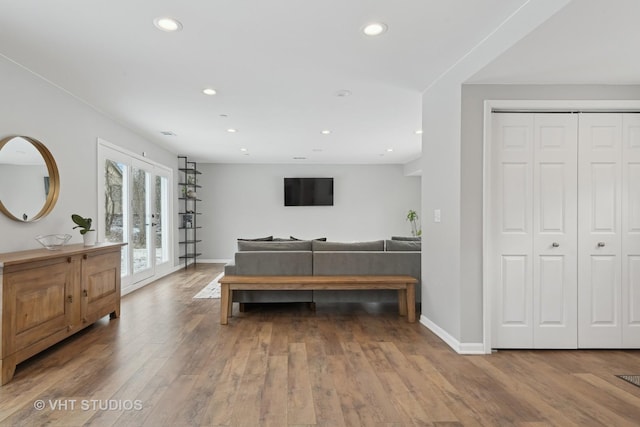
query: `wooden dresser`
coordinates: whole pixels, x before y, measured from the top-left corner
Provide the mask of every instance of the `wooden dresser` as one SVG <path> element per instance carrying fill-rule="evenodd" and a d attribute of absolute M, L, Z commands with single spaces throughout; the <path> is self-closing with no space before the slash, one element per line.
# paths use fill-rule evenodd
<path fill-rule="evenodd" d="M 0 254 L 0 328 L 1 332 L 0 355 L 1 385 L 12 380 L 17 364 L 75 333 L 108 314 L 114 319 L 120 315 L 121 243 L 105 243 L 87 247 L 81 244 L 67 246 L 60 250 L 53 251 L 42 249 Z"/>

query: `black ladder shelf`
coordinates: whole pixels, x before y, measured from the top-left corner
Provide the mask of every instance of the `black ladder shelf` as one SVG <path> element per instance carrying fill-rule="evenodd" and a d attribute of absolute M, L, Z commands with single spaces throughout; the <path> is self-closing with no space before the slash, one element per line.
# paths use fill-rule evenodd
<path fill-rule="evenodd" d="M 179 162 L 179 172 L 178 185 L 180 190 L 179 201 L 179 213 L 180 218 L 179 225 L 179 243 L 181 248 L 179 259 L 184 259 L 185 265 L 185 269 L 191 264 L 195 265 L 200 254 L 197 249 L 197 244 L 202 241 L 198 237 L 198 230 L 203 227 L 198 226 L 198 216 L 202 214 L 197 211 L 197 203 L 203 200 L 197 198 L 197 189 L 202 188 L 198 183 L 198 179 L 201 172 L 197 170 L 197 166 L 196 162 L 188 161 L 187 156 L 178 156 Z"/>

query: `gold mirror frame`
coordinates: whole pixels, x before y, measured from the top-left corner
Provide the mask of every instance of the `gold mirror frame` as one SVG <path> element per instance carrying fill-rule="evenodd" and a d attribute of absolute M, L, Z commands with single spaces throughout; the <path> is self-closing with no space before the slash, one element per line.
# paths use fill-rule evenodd
<path fill-rule="evenodd" d="M 60 183 L 58 169 L 53 156 L 43 143 L 33 138 L 20 135 L 14 135 L 0 139 L 0 151 L 10 141 L 18 137 L 23 139 L 32 144 L 42 157 L 46 165 L 49 175 L 49 192 L 41 209 L 36 215 L 26 220 L 17 217 L 5 207 L 0 199 L 0 211 L 9 218 L 19 222 L 31 222 L 36 221 L 46 216 L 51 212 L 57 201 L 60 189 Z"/>

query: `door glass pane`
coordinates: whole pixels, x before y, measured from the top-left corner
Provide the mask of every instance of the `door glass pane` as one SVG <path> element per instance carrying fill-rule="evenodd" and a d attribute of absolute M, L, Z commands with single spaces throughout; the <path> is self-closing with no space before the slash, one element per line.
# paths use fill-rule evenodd
<path fill-rule="evenodd" d="M 133 167 L 132 170 L 131 203 L 132 214 L 131 245 L 133 249 L 133 274 L 151 268 L 150 249 L 151 240 L 149 238 L 150 223 L 148 222 L 149 210 L 149 193 L 148 189 L 149 183 L 149 174 L 144 170 Z"/>
<path fill-rule="evenodd" d="M 105 160 L 105 219 L 104 223 L 105 229 L 105 242 L 127 242 L 128 238 L 126 230 L 128 230 L 128 216 L 127 205 L 124 201 L 128 199 L 128 169 L 126 165 L 112 160 Z M 128 246 L 123 246 L 121 253 L 121 275 L 125 277 L 128 273 L 127 267 L 128 251 Z"/>
<path fill-rule="evenodd" d="M 155 181 L 155 210 L 154 208 L 155 241 L 156 265 L 166 262 L 169 260 L 168 236 L 166 232 L 169 228 L 166 222 L 168 217 L 168 181 L 166 177 L 160 176 L 156 176 Z"/>

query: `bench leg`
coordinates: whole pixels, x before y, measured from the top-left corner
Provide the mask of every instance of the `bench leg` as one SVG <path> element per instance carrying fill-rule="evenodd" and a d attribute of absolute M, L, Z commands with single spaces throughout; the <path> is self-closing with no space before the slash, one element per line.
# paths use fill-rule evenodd
<path fill-rule="evenodd" d="M 221 291 L 220 314 L 220 324 L 224 325 L 228 324 L 228 318 L 230 314 L 230 310 L 231 292 L 229 284 L 223 284 L 221 286 Z"/>
<path fill-rule="evenodd" d="M 415 302 L 415 284 L 410 282 L 407 286 L 406 293 L 407 307 L 406 305 L 407 311 L 407 321 L 410 323 L 415 323 L 416 319 Z"/>
<path fill-rule="evenodd" d="M 400 316 L 406 316 L 407 314 L 407 296 L 406 289 L 399 289 L 398 292 L 398 307 Z"/>

